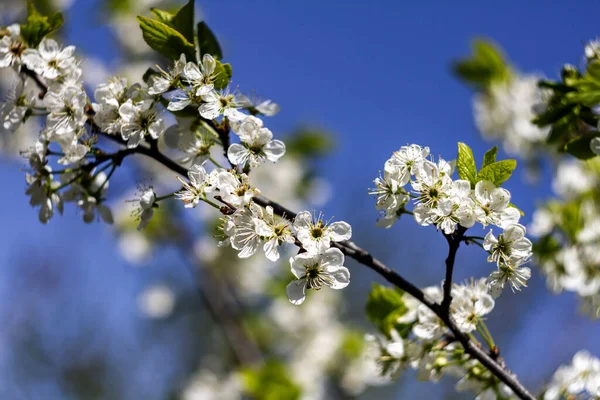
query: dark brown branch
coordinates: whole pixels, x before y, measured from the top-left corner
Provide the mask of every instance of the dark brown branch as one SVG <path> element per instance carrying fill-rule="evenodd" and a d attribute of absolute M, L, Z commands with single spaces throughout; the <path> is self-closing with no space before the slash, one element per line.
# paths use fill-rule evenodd
<path fill-rule="evenodd" d="M 438 304 L 427 298 L 422 291 L 397 273 L 375 258 L 367 251 L 350 241 L 346 241 L 332 244 L 349 257 L 370 268 L 394 285 L 410 294 L 425 305 L 443 321 L 470 356 L 477 360 L 501 381 L 509 387 L 520 399 L 536 400 L 513 374 L 474 343 L 458 328 L 450 317 L 449 306 L 451 299 L 450 295 L 444 297 L 442 304 Z M 187 176 L 187 169 L 164 155 L 156 147 L 150 148 L 143 146 L 138 146 L 133 151 L 152 158 L 178 174 Z M 450 293 L 455 256 L 463 234 L 451 248 L 446 265 L 446 279 L 444 283 L 444 293 Z M 262 206 L 271 206 L 276 214 L 292 220 L 297 214 L 279 204 L 261 196 L 254 198 L 256 203 Z M 123 145 L 124 143 L 120 138 L 99 132 L 104 136 Z M 36 80 L 41 89 L 46 90 L 47 88 Z M 93 121 L 89 118 L 90 124 L 94 126 Z"/>
<path fill-rule="evenodd" d="M 466 230 L 467 229 L 459 225 L 453 234 L 443 234 L 448 243 L 449 248 L 448 255 L 445 261 L 446 271 L 445 279 L 443 285 L 443 299 L 441 304 L 441 308 L 443 312 L 449 315 L 450 313 L 450 307 L 452 300 L 452 295 L 451 295 L 453 271 L 455 262 L 455 258 Z"/>

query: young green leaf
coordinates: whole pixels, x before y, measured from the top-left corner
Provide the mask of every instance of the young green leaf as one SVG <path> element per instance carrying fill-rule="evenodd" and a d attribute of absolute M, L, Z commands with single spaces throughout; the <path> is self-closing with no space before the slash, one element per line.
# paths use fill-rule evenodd
<path fill-rule="evenodd" d="M 32 0 L 28 0 L 27 4 L 28 16 L 25 24 L 21 25 L 21 35 L 29 47 L 37 47 L 44 37 L 57 30 L 63 25 L 63 17 L 62 13 L 58 12 L 50 16 L 44 16 L 39 13 Z"/>
<path fill-rule="evenodd" d="M 487 180 L 492 182 L 497 186 L 499 186 L 507 180 L 509 179 L 517 164 L 516 160 L 511 159 L 507 160 L 503 160 L 492 163 L 481 169 L 477 175 L 477 181 Z"/>
<path fill-rule="evenodd" d="M 215 89 L 220 90 L 226 88 L 232 76 L 232 69 L 229 63 L 224 64 L 217 60 L 216 59 L 215 74 L 214 85 Z"/>
<path fill-rule="evenodd" d="M 201 56 L 205 54 L 210 54 L 216 59 L 223 59 L 222 51 L 217 39 L 213 33 L 204 21 L 202 21 L 197 24 L 197 32 L 198 44 Z"/>
<path fill-rule="evenodd" d="M 186 40 L 178 31 L 164 23 L 142 16 L 138 16 L 137 19 L 142 30 L 144 39 L 149 46 L 154 50 L 166 57 L 174 60 L 178 59 L 183 52 L 189 60 L 195 59 L 195 50 L 193 45 Z"/>
<path fill-rule="evenodd" d="M 477 175 L 477 170 L 476 163 L 474 158 L 473 153 L 469 146 L 464 143 L 460 142 L 458 144 L 458 154 L 456 162 L 457 171 L 460 178 L 469 181 L 473 187 L 477 181 L 476 179 Z"/>
<path fill-rule="evenodd" d="M 591 146 L 591 142 L 593 138 L 600 136 L 600 133 L 596 132 L 594 133 L 585 135 L 577 137 L 567 142 L 564 148 L 565 151 L 579 159 L 589 159 L 597 155 L 592 151 Z"/>
<path fill-rule="evenodd" d="M 173 20 L 175 16 L 173 13 L 155 8 L 151 8 L 150 10 L 157 20 L 173 27 L 174 27 L 172 23 Z"/>
<path fill-rule="evenodd" d="M 489 41 L 479 39 L 472 42 L 472 56 L 454 63 L 453 68 L 455 74 L 461 79 L 474 86 L 479 90 L 485 90 L 491 83 L 505 81 L 510 74 L 510 69 L 503 56 L 501 50 Z"/>
<path fill-rule="evenodd" d="M 402 298 L 402 294 L 397 291 L 378 284 L 373 284 L 373 288 L 369 294 L 366 305 L 366 314 L 370 321 L 378 327 L 381 332 L 387 335 L 396 323 L 397 319 L 406 313 L 407 309 Z"/>
<path fill-rule="evenodd" d="M 189 0 L 187 4 L 179 10 L 172 20 L 171 22 L 177 31 L 183 35 L 191 45 L 194 43 L 194 0 Z"/>
<path fill-rule="evenodd" d="M 486 167 L 486 166 L 495 162 L 497 157 L 498 147 L 494 146 L 485 153 L 482 165 L 482 168 Z"/>

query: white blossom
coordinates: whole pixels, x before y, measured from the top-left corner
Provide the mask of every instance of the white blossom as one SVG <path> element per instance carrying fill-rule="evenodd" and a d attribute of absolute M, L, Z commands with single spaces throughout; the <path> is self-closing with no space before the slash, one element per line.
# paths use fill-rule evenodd
<path fill-rule="evenodd" d="M 526 231 L 525 227 L 519 224 L 514 224 L 506 227 L 503 232 L 496 238 L 491 229 L 485 237 L 483 244 L 484 249 L 491 253 L 487 260 L 490 262 L 495 262 L 499 264 L 503 262 L 509 262 L 511 257 L 519 257 L 525 259 L 530 259 L 532 252 L 532 244 L 530 240 L 525 237 Z"/>
<path fill-rule="evenodd" d="M 21 62 L 21 56 L 26 47 L 20 38 L 20 24 L 13 24 L 6 27 L 2 27 L 0 30 L 0 68 L 3 68 L 15 66 L 19 66 Z"/>
<path fill-rule="evenodd" d="M 322 286 L 327 286 L 333 289 L 344 289 L 349 283 L 350 274 L 348 269 L 343 266 L 344 260 L 344 255 L 338 248 L 331 248 L 319 253 L 301 253 L 294 257 L 290 258 L 291 271 L 297 279 L 292 281 L 286 288 L 286 292 L 291 303 L 295 305 L 299 305 L 303 303 L 305 299 L 307 289 L 319 290 Z"/>
<path fill-rule="evenodd" d="M 525 261 L 520 258 L 515 258 L 511 257 L 508 263 L 506 263 L 499 265 L 498 269 L 492 272 L 487 279 L 486 282 L 488 286 L 490 294 L 495 298 L 500 296 L 505 285 L 508 283 L 513 291 L 520 291 L 522 287 L 526 286 L 526 282 L 531 276 L 531 270 L 527 267 L 521 267 L 521 263 Z"/>
<path fill-rule="evenodd" d="M 151 76 L 148 91 L 149 95 L 156 95 L 161 94 L 169 90 L 175 84 L 182 74 L 186 65 L 186 59 L 185 54 L 181 54 L 180 59 L 175 61 L 172 69 L 165 71 L 159 68 L 159 74 Z"/>
<path fill-rule="evenodd" d="M 229 171 L 221 170 L 216 177 L 218 183 L 219 193 L 224 201 L 236 207 L 241 207 L 249 204 L 252 198 L 260 193 L 259 189 L 252 187 L 249 183 L 247 174 L 235 175 Z"/>
<path fill-rule="evenodd" d="M 240 144 L 235 143 L 230 145 L 227 151 L 228 158 L 233 165 L 249 165 L 254 168 L 264 159 L 275 162 L 284 155 L 286 149 L 284 143 L 279 140 L 273 140 L 272 132 L 268 129 L 254 123 L 255 117 L 250 116 L 245 119 L 251 119 L 251 123 L 242 123 L 239 130 L 242 143 Z M 248 129 L 249 126 L 256 127 L 252 130 Z"/>
<path fill-rule="evenodd" d="M 73 55 L 75 50 L 75 46 L 68 46 L 63 49 L 61 49 L 56 41 L 45 37 L 40 43 L 38 49 L 25 49 L 22 55 L 22 61 L 27 67 L 46 79 L 53 80 L 68 74 L 77 67 L 77 63 Z"/>
<path fill-rule="evenodd" d="M 294 228 L 296 229 L 298 239 L 306 250 L 310 252 L 322 252 L 329 248 L 331 241 L 337 242 L 350 239 L 352 234 L 352 230 L 350 225 L 343 221 L 334 222 L 330 224 L 322 220 L 322 216 L 320 213 L 318 218 L 313 218 L 313 215 L 308 211 L 304 211 L 297 214 L 294 220 Z"/>
<path fill-rule="evenodd" d="M 205 96 L 211 94 L 214 90 L 214 82 L 217 77 L 215 73 L 216 62 L 210 54 L 203 54 L 202 63 L 199 65 L 193 62 L 188 62 L 183 69 L 183 74 L 186 80 L 193 88 L 195 96 Z"/>
<path fill-rule="evenodd" d="M 485 226 L 489 224 L 495 225 L 504 228 L 513 224 L 517 224 L 520 218 L 520 213 L 516 208 L 509 206 L 511 197 L 510 192 L 503 188 L 498 188 L 491 182 L 486 180 L 477 182 L 474 193 L 475 201 L 476 202 L 475 213 L 476 220 Z"/>
<path fill-rule="evenodd" d="M 154 191 L 152 186 L 145 188 L 141 188 L 140 194 L 138 199 L 133 200 L 134 203 L 137 203 L 137 207 L 134 211 L 134 216 L 140 221 L 137 227 L 138 231 L 145 228 L 151 220 L 154 215 L 154 208 L 156 200 L 156 195 Z"/>
<path fill-rule="evenodd" d="M 123 139 L 127 141 L 127 148 L 133 148 L 137 147 L 144 137 L 148 135 L 153 139 L 157 139 L 164 132 L 165 128 L 163 120 L 159 115 L 155 103 L 151 100 L 143 100 L 138 103 L 134 103 L 130 98 L 119 107 L 119 113 L 124 122 L 121 128 L 121 134 Z"/>
<path fill-rule="evenodd" d="M 0 129 L 7 132 L 14 132 L 25 120 L 29 111 L 37 104 L 37 93 L 28 86 L 28 81 L 19 80 L 14 87 L 10 89 L 4 101 L 0 106 L 0 120 L 1 124 Z"/>
<path fill-rule="evenodd" d="M 65 87 L 63 91 L 59 93 L 55 92 L 48 92 L 45 96 L 43 101 L 45 106 L 50 113 L 47 118 L 47 123 L 46 127 L 49 140 L 63 140 L 72 141 L 72 136 L 84 125 L 87 120 L 87 116 L 85 113 L 85 108 L 87 101 L 87 96 L 83 90 L 75 87 Z"/>
<path fill-rule="evenodd" d="M 235 121 L 243 119 L 246 116 L 238 110 L 239 107 L 236 101 L 235 95 L 231 94 L 227 91 L 216 92 L 215 90 L 202 95 L 203 104 L 200 105 L 199 110 L 200 115 L 204 118 L 211 120 L 215 119 L 222 115 L 230 120 Z"/>
<path fill-rule="evenodd" d="M 177 198 L 183 202 L 186 208 L 193 208 L 197 206 L 201 200 L 205 198 L 207 193 L 214 191 L 214 177 L 220 171 L 216 170 L 209 176 L 204 168 L 200 165 L 193 165 L 188 172 L 189 183 L 178 177 L 184 188 L 176 194 Z"/>

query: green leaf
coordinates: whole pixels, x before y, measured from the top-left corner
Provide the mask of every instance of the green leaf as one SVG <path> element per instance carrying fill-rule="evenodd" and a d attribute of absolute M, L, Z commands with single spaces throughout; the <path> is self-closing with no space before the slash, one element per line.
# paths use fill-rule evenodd
<path fill-rule="evenodd" d="M 203 20 L 197 24 L 197 32 L 198 44 L 201 56 L 205 54 L 210 54 L 216 59 L 221 59 L 223 57 L 221 48 L 214 34 Z"/>
<path fill-rule="evenodd" d="M 592 107 L 600 103 L 600 89 L 596 90 L 586 89 L 589 91 L 584 91 L 570 92 L 565 95 L 566 99 L 572 103 L 576 103 L 583 104 L 587 106 Z"/>
<path fill-rule="evenodd" d="M 549 107 L 545 112 L 537 116 L 532 122 L 537 125 L 541 127 L 552 124 L 558 121 L 562 118 L 574 112 L 574 111 L 577 106 L 572 104 L 566 104 L 553 107 Z"/>
<path fill-rule="evenodd" d="M 217 60 L 216 59 L 215 74 L 214 85 L 215 89 L 220 90 L 225 88 L 229 83 L 231 79 L 232 75 L 232 69 L 229 63 L 224 64 Z"/>
<path fill-rule="evenodd" d="M 292 381 L 284 365 L 273 360 L 269 360 L 262 366 L 253 369 L 247 368 L 242 371 L 242 376 L 245 394 L 256 400 L 296 400 L 300 398 L 301 392 L 300 388 Z"/>
<path fill-rule="evenodd" d="M 183 52 L 189 60 L 195 59 L 195 51 L 194 46 L 190 43 L 177 31 L 173 28 L 162 22 L 150 19 L 139 15 L 137 19 L 142 30 L 144 39 L 149 46 L 154 50 L 166 57 L 174 60 L 179 59 Z"/>
<path fill-rule="evenodd" d="M 495 162 L 496 162 L 497 155 L 498 151 L 498 147 L 494 146 L 485 153 L 482 165 L 482 168 L 486 167 L 486 166 Z"/>
<path fill-rule="evenodd" d="M 402 294 L 396 290 L 388 288 L 374 283 L 371 291 L 369 294 L 366 305 L 366 314 L 370 321 L 377 326 L 382 333 L 389 335 L 390 331 L 397 323 L 397 319 L 403 315 L 408 311 L 402 298 Z"/>
<path fill-rule="evenodd" d="M 173 27 L 174 27 L 172 23 L 173 20 L 175 16 L 173 13 L 155 8 L 151 8 L 150 10 L 157 20 Z"/>
<path fill-rule="evenodd" d="M 477 175 L 477 181 L 487 180 L 492 182 L 495 186 L 499 186 L 507 180 L 509 179 L 517 164 L 516 160 L 512 159 L 507 160 L 503 160 L 492 163 L 481 169 Z"/>
<path fill-rule="evenodd" d="M 472 46 L 472 57 L 455 62 L 453 66 L 454 73 L 463 80 L 473 85 L 479 90 L 486 90 L 492 82 L 500 82 L 506 80 L 510 74 L 510 69 L 499 48 L 489 41 L 478 39 L 473 41 Z"/>
<path fill-rule="evenodd" d="M 564 150 L 568 153 L 574 156 L 579 159 L 589 159 L 596 156 L 596 154 L 592 152 L 590 144 L 592 139 L 596 137 L 600 137 L 599 131 L 594 133 L 585 135 L 572 139 L 564 145 Z"/>
<path fill-rule="evenodd" d="M 473 153 L 470 147 L 464 143 L 460 142 L 458 144 L 458 154 L 456 162 L 457 171 L 460 178 L 469 181 L 473 187 L 477 181 L 476 179 L 477 175 L 477 168 Z"/>
<path fill-rule="evenodd" d="M 39 13 L 32 0 L 28 0 L 27 4 L 28 16 L 25 24 L 21 25 L 21 35 L 29 47 L 37 47 L 44 37 L 57 30 L 63 25 L 63 17 L 62 13 L 58 12 L 48 16 L 44 16 Z"/>
<path fill-rule="evenodd" d="M 600 84 L 600 61 L 596 60 L 595 60 L 591 62 L 590 62 L 587 67 L 587 74 L 590 78 L 594 80 Z"/>
<path fill-rule="evenodd" d="M 184 36 L 190 44 L 194 44 L 194 0 L 189 0 L 187 4 L 179 10 L 171 21 L 176 30 Z"/>

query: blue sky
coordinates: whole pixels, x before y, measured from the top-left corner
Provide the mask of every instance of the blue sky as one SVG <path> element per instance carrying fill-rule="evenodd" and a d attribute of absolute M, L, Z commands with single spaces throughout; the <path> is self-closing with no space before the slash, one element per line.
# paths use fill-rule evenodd
<path fill-rule="evenodd" d="M 312 1 L 226 1 L 197 3 L 204 16 L 221 41 L 226 60 L 232 64 L 235 84 L 278 101 L 283 111 L 267 123 L 276 135 L 291 131 L 299 124 L 315 124 L 334 133 L 337 146 L 331 156 L 320 162 L 320 170 L 332 183 L 334 196 L 324 211 L 361 228 L 354 236 L 373 245 L 389 244 L 390 248 L 381 250 L 384 260 L 421 285 L 439 284 L 443 275 L 444 239 L 431 229 L 420 228 L 412 221 L 403 221 L 387 232 L 373 226 L 377 216 L 366 190 L 392 151 L 409 142 L 430 146 L 433 154 L 454 159 L 457 141 L 467 142 L 480 157 L 492 144 L 482 140 L 474 127 L 471 109 L 471 91 L 451 77 L 449 62 L 468 53 L 470 40 L 478 35 L 492 38 L 501 45 L 519 70 L 555 77 L 564 62 L 579 63 L 584 43 L 598 34 L 598 2 L 518 1 L 490 2 Z M 115 353 L 137 347 L 135 330 L 146 329 L 135 313 L 135 294 L 145 284 L 166 275 L 184 285 L 185 275 L 163 267 L 156 271 L 131 270 L 118 256 L 110 230 L 99 224 L 86 226 L 71 208 L 61 217 L 53 219 L 48 226 L 40 226 L 23 193 L 24 179 L 20 164 L 2 163 L 2 176 L 6 189 L 0 213 L 6 227 L 0 241 L 0 293 L 15 295 L 17 283 L 33 298 L 41 292 L 39 287 L 28 282 L 18 267 L 21 257 L 34 254 L 40 265 L 46 265 L 44 254 L 61 254 L 63 267 L 69 271 L 68 289 L 50 308 L 67 304 L 65 321 L 58 326 L 49 322 L 46 328 L 58 340 L 49 344 L 58 348 L 62 339 L 78 329 L 79 322 L 67 316 L 100 312 L 99 320 L 105 329 L 102 339 L 113 344 Z M 550 295 L 536 269 L 530 287 L 524 293 L 502 297 L 488 323 L 499 332 L 499 345 L 510 366 L 533 388 L 537 388 L 560 363 L 567 362 L 578 349 L 586 348 L 600 356 L 600 326 L 576 314 L 576 299 L 571 294 Z M 70 11 L 67 40 L 88 54 L 94 54 L 108 62 L 117 55 L 115 44 L 98 16 L 99 0 L 79 0 Z M 529 222 L 535 203 L 551 195 L 548 175 L 535 185 L 526 185 L 518 172 L 506 187 L 513 193 L 513 202 L 526 212 L 525 222 Z M 459 253 L 457 279 L 486 275 L 490 272 L 481 253 L 469 247 Z M 154 371 L 130 373 L 124 362 L 121 372 L 136 382 L 147 382 L 172 351 L 172 341 L 162 340 L 165 350 L 154 357 Z M 32 315 L 26 307 L 2 301 L 0 316 Z M 426 384 L 408 382 L 399 389 L 398 396 L 408 396 L 424 389 Z M 369 272 L 358 272 L 357 288 L 366 288 L 373 277 Z M 0 379 L 10 377 L 10 365 L 0 366 Z M 6 328 L 0 335 L 5 342 L 10 332 Z M 174 337 L 176 328 L 165 330 Z"/>

